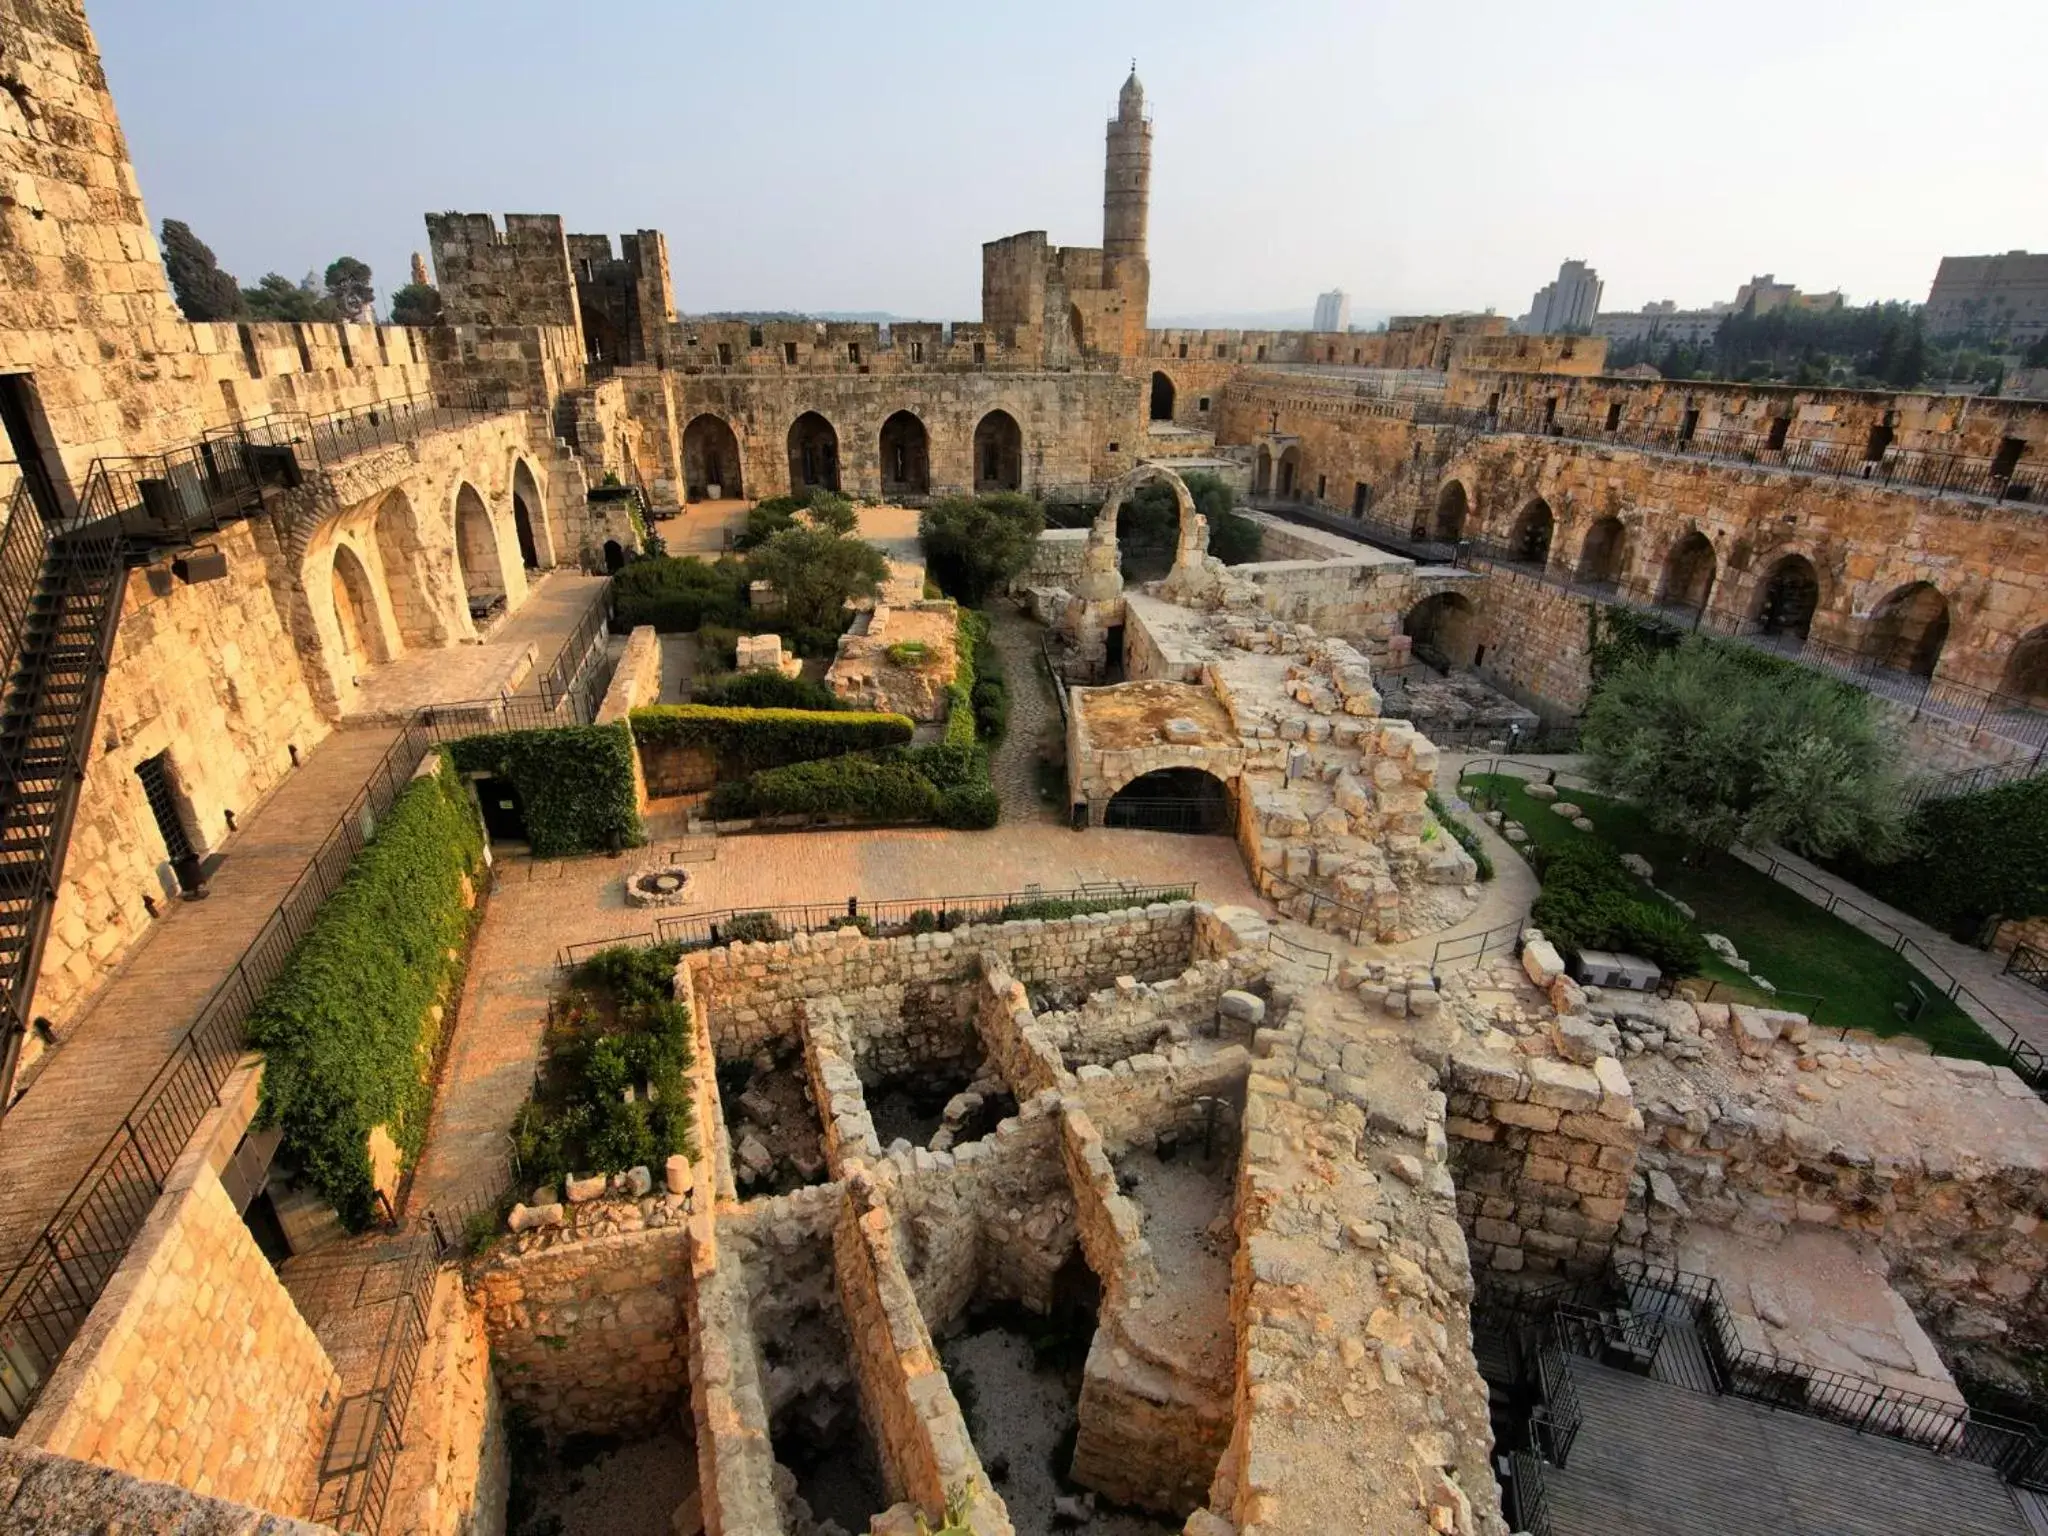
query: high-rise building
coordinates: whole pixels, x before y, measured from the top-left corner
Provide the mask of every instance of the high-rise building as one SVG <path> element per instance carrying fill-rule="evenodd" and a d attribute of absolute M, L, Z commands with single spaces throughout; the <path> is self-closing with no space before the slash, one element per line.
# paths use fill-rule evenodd
<path fill-rule="evenodd" d="M 2002 255 L 1942 257 L 1925 309 L 1924 322 L 1929 334 L 1946 335 L 1974 332 L 2015 343 L 2030 343 L 2048 333 L 2048 255 L 2015 250 Z"/>
<path fill-rule="evenodd" d="M 1532 300 L 1531 312 L 1517 326 L 1521 331 L 1535 334 L 1589 331 L 1597 314 L 1604 285 L 1595 270 L 1582 260 L 1570 259 L 1561 264 L 1557 279 L 1537 291 Z"/>
<path fill-rule="evenodd" d="M 1348 296 L 1342 289 L 1334 289 L 1318 296 L 1315 307 L 1312 328 L 1315 332 L 1334 332 L 1347 330 L 1349 326 L 1350 305 Z"/>

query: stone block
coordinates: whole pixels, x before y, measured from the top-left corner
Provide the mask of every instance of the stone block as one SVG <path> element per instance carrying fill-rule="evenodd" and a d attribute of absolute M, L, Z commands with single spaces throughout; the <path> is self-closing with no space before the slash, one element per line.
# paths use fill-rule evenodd
<path fill-rule="evenodd" d="M 1529 1097 L 1530 1103 L 1567 1112 L 1597 1109 L 1602 1093 L 1600 1080 L 1589 1069 L 1566 1062 L 1537 1057 L 1528 1064 L 1531 1082 Z"/>
<path fill-rule="evenodd" d="M 1553 1132 L 1558 1128 L 1561 1112 L 1557 1108 L 1532 1102 L 1496 1101 L 1492 1105 L 1492 1117 L 1503 1124 L 1544 1132 Z"/>
<path fill-rule="evenodd" d="M 1757 1009 L 1744 1005 L 1730 1005 L 1730 1016 L 1735 1044 L 1742 1055 L 1757 1058 L 1768 1056 L 1779 1037 L 1777 1027 L 1763 1017 Z"/>
<path fill-rule="evenodd" d="M 1524 970 L 1531 981 L 1540 988 L 1548 988 L 1552 982 L 1565 974 L 1565 967 L 1557 949 L 1544 938 L 1525 944 L 1521 957 Z"/>

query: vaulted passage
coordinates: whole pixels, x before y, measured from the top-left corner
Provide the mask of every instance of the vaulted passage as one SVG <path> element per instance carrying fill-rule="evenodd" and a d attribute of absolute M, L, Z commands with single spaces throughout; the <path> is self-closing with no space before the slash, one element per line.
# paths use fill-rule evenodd
<path fill-rule="evenodd" d="M 1023 442 L 1021 430 L 1015 418 L 1001 409 L 989 412 L 977 425 L 974 438 L 975 488 L 979 492 L 1022 489 Z"/>
<path fill-rule="evenodd" d="M 1469 501 L 1463 483 L 1452 479 L 1441 488 L 1436 502 L 1433 533 L 1438 541 L 1454 542 L 1463 538 L 1469 514 Z"/>
<path fill-rule="evenodd" d="M 1687 534 L 1674 545 L 1666 558 L 1658 598 L 1660 603 L 1697 610 L 1706 608 L 1715 583 L 1717 568 L 1716 556 L 1710 539 L 1696 530 Z"/>
<path fill-rule="evenodd" d="M 375 517 L 375 542 L 400 640 L 405 648 L 430 647 L 443 643 L 448 637 L 447 623 L 432 603 L 422 571 L 424 553 L 412 506 L 402 491 L 394 490 L 385 497 Z"/>
<path fill-rule="evenodd" d="M 358 676 L 368 671 L 372 666 L 390 660 L 378 618 L 373 579 L 353 549 L 340 545 L 335 551 L 331 581 L 331 592 L 336 620 L 350 669 Z"/>
<path fill-rule="evenodd" d="M 1879 605 L 1868 625 L 1863 655 L 1879 668 L 1910 673 L 1922 677 L 1934 676 L 1950 629 L 1949 605 L 1942 593 L 1929 582 L 1915 582 L 1894 590 Z"/>
<path fill-rule="evenodd" d="M 713 499 L 738 499 L 744 496 L 738 444 L 731 426 L 721 418 L 709 413 L 692 418 L 685 430 L 683 440 L 683 465 L 687 500 L 694 501 Z"/>
<path fill-rule="evenodd" d="M 1526 505 L 1518 515 L 1510 532 L 1508 553 L 1511 560 L 1539 566 L 1547 565 L 1555 528 L 1555 518 L 1546 501 L 1538 497 Z"/>
<path fill-rule="evenodd" d="M 526 465 L 522 461 L 515 469 L 513 487 L 513 510 L 515 529 L 522 565 L 529 572 L 538 570 L 542 564 L 539 542 L 536 535 L 537 511 L 540 504 L 538 493 Z"/>
<path fill-rule="evenodd" d="M 930 491 L 928 432 L 920 418 L 910 411 L 897 411 L 883 422 L 879 439 L 882 490 L 886 494 L 924 494 Z"/>
<path fill-rule="evenodd" d="M 1582 548 L 1577 573 L 1578 581 L 1599 584 L 1612 584 L 1620 578 L 1624 565 L 1625 528 L 1618 517 L 1609 516 L 1599 520 L 1589 529 Z"/>
<path fill-rule="evenodd" d="M 457 553 L 470 618 L 479 623 L 504 607 L 507 594 L 496 528 L 482 497 L 472 486 L 464 484 L 458 493 L 456 512 Z"/>
<path fill-rule="evenodd" d="M 1412 639 L 1414 655 L 1440 670 L 1468 667 L 1473 663 L 1477 639 L 1477 613 L 1471 601 L 1461 593 L 1446 592 L 1436 594 L 1415 605 L 1403 618 L 1403 633 Z"/>
<path fill-rule="evenodd" d="M 1174 418 L 1175 398 L 1175 388 L 1170 378 L 1163 372 L 1155 371 L 1150 378 L 1150 420 L 1171 422 Z"/>
<path fill-rule="evenodd" d="M 1104 813 L 1104 826 L 1202 834 L 1230 831 L 1232 820 L 1231 790 L 1220 780 L 1203 769 L 1185 767 L 1156 770 L 1131 780 L 1110 799 Z"/>
<path fill-rule="evenodd" d="M 1819 580 L 1813 564 L 1802 555 L 1787 555 L 1773 564 L 1760 586 L 1756 616 L 1761 633 L 1768 637 L 1779 637 L 1803 643 L 1809 634 L 1813 617 L 1819 605 Z"/>
<path fill-rule="evenodd" d="M 2043 625 L 2023 637 L 2015 647 L 2003 674 L 2000 691 L 2037 707 L 2048 706 L 2048 625 Z"/>
<path fill-rule="evenodd" d="M 806 412 L 793 423 L 788 436 L 789 475 L 792 490 L 821 489 L 837 493 L 841 489 L 837 431 L 826 418 L 815 412 Z"/>

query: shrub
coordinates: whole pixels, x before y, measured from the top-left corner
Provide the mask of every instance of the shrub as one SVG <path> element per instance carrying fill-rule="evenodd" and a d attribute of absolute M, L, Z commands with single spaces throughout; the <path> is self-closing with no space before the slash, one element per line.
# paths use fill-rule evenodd
<path fill-rule="evenodd" d="M 711 623 L 738 628 L 746 622 L 746 572 L 742 563 L 725 558 L 709 565 L 699 558 L 659 556 L 635 560 L 613 576 L 614 628 L 624 630 L 647 624 L 664 633 L 689 632 Z"/>
<path fill-rule="evenodd" d="M 771 671 L 725 673 L 700 681 L 692 692 L 693 704 L 750 709 L 780 709 L 810 711 L 843 711 L 850 707 L 824 683 Z"/>
<path fill-rule="evenodd" d="M 637 809 L 632 736 L 623 721 L 601 726 L 577 726 L 492 733 L 462 738 L 449 745 L 455 767 L 465 772 L 487 772 L 509 780 L 521 801 L 532 851 L 539 858 L 641 845 L 646 840 Z"/>
<path fill-rule="evenodd" d="M 901 667 L 922 667 L 932 659 L 933 654 L 929 645 L 922 641 L 901 641 L 886 647 L 885 654 L 890 664 Z"/>
<path fill-rule="evenodd" d="M 1935 927 L 1968 942 L 1978 942 L 1993 921 L 2048 914 L 2048 776 L 2041 776 L 1954 798 L 1927 801 L 1912 814 L 1905 832 L 1914 850 L 1900 862 L 1884 865 L 1844 857 L 1837 866 L 1859 885 Z"/>
<path fill-rule="evenodd" d="M 939 800 L 938 817 L 941 824 L 949 828 L 977 830 L 992 828 L 997 825 L 1000 817 L 1000 800 L 992 786 L 984 782 L 957 785 L 942 792 Z"/>
<path fill-rule="evenodd" d="M 857 757 L 840 757 L 765 770 L 742 780 L 719 785 L 710 798 L 710 814 L 717 819 L 754 816 L 804 815 L 846 817 L 882 822 L 918 822 L 936 819 L 941 794 L 932 783 L 907 762 Z"/>
<path fill-rule="evenodd" d="M 780 614 L 801 655 L 819 650 L 818 639 L 824 637 L 826 650 L 852 619 L 846 603 L 856 597 L 874 597 L 887 573 L 887 561 L 878 548 L 860 539 L 809 526 L 794 526 L 776 533 L 750 555 L 747 562 L 748 576 L 771 584 L 780 602 Z M 769 627 L 764 619 L 757 627 Z"/>
<path fill-rule="evenodd" d="M 734 547 L 743 551 L 755 548 L 763 544 L 776 533 L 795 526 L 796 515 L 810 503 L 810 493 L 764 498 L 747 512 L 742 530 L 734 538 Z"/>
<path fill-rule="evenodd" d="M 949 740 L 911 748 L 906 757 L 911 766 L 942 790 L 987 781 L 989 768 L 986 750 L 972 744 L 962 745 Z"/>
<path fill-rule="evenodd" d="M 1536 855 L 1543 888 L 1531 911 L 1532 919 L 1556 945 L 1575 951 L 1590 949 L 1632 952 L 1652 961 L 1668 974 L 1678 976 L 1697 973 L 1705 963 L 1708 951 L 1696 931 L 1669 905 L 1645 892 L 1607 847 L 1589 840 Z"/>
<path fill-rule="evenodd" d="M 631 712 L 633 738 L 649 746 L 674 745 L 703 748 L 716 754 L 721 775 L 732 776 L 799 762 L 908 743 L 914 732 L 913 722 L 901 715 L 849 710 L 750 709 L 693 704 L 642 707 Z"/>
<path fill-rule="evenodd" d="M 409 1167 L 421 1148 L 432 1100 L 430 1073 L 439 1036 L 429 1011 L 447 996 L 473 918 L 469 880 L 481 866 L 483 837 L 474 807 L 452 764 L 443 756 L 435 772 L 406 786 L 248 1019 L 247 1036 L 264 1054 L 261 1123 L 281 1127 L 285 1152 L 352 1230 L 363 1230 L 374 1216 L 374 1184 L 367 1142 L 372 1128 L 385 1126 Z"/>
<path fill-rule="evenodd" d="M 1426 796 L 1429 807 L 1440 823 L 1474 860 L 1478 878 L 1482 881 L 1492 881 L 1496 872 L 1488 852 L 1478 834 L 1471 826 L 1455 816 L 1434 789 L 1430 789 Z"/>
<path fill-rule="evenodd" d="M 1044 523 L 1043 510 L 1031 499 L 1011 492 L 977 498 L 954 496 L 937 499 L 920 514 L 919 533 L 931 577 L 942 591 L 964 604 L 980 604 L 1027 568 Z"/>
<path fill-rule="evenodd" d="M 721 938 L 726 942 L 774 942 L 789 936 L 772 914 L 766 911 L 754 911 L 735 914 L 721 929 Z"/>

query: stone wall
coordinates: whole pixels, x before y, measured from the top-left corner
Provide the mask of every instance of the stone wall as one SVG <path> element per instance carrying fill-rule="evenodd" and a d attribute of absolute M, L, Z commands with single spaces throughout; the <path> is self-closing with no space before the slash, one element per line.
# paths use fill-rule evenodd
<path fill-rule="evenodd" d="M 287 1515 L 307 1512 L 317 1463 L 341 1396 L 341 1378 L 254 1241 L 199 1145 L 174 1164 L 156 1205 L 16 1436 L 16 1442 Z"/>
<path fill-rule="evenodd" d="M 675 1409 L 686 1387 L 684 1290 L 686 1262 L 680 1197 L 653 1195 L 640 1202 L 571 1206 L 573 1226 L 542 1228 L 504 1240 L 471 1271 L 468 1284 L 489 1332 L 495 1372 L 505 1399 L 550 1433 L 634 1434 L 652 1429 Z"/>
<path fill-rule="evenodd" d="M 1088 528 L 1046 528 L 1039 536 L 1025 570 L 1012 583 L 1013 590 L 1029 587 L 1055 587 L 1072 588 L 1081 577 L 1089 532 Z"/>
<path fill-rule="evenodd" d="M 100 1532 L 176 1532 L 202 1536 L 332 1536 L 330 1527 L 314 1524 L 240 1502 L 202 1495 L 162 1481 L 148 1480 L 98 1464 L 47 1453 L 17 1439 L 0 1439 L 0 1533 Z"/>

